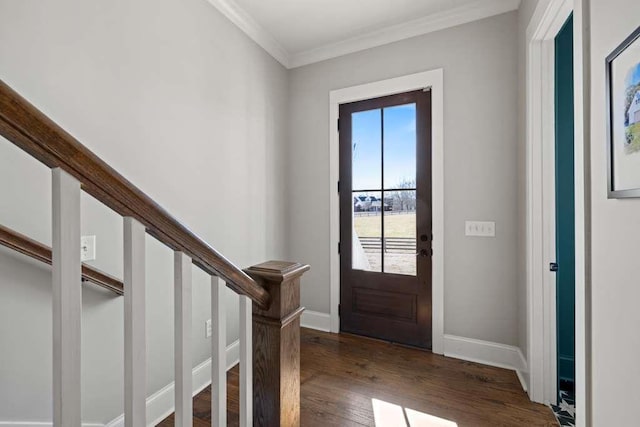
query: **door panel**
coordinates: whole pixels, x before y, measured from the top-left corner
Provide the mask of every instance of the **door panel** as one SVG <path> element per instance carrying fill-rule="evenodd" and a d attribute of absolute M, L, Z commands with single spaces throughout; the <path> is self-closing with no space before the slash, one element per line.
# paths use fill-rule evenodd
<path fill-rule="evenodd" d="M 382 291 L 365 288 L 353 288 L 353 311 L 358 314 L 366 315 L 368 314 L 413 322 L 416 321 L 416 295 L 405 294 L 394 292 Z"/>
<path fill-rule="evenodd" d="M 423 90 L 340 105 L 340 176 L 341 304 L 340 316 L 341 330 L 425 348 L 431 347 L 431 92 Z"/>

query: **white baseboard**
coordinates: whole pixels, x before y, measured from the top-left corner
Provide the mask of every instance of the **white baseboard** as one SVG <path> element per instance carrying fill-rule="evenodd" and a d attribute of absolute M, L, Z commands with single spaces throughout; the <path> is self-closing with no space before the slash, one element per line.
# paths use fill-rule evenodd
<path fill-rule="evenodd" d="M 0 421 L 0 426 L 3 427 L 52 427 L 52 421 L 45 422 L 15 421 Z M 95 423 L 82 423 L 82 427 L 105 427 L 103 424 Z"/>
<path fill-rule="evenodd" d="M 329 314 L 309 310 L 305 310 L 302 315 L 301 320 L 301 326 L 308 328 L 322 331 L 327 332 L 331 332 L 331 319 Z"/>
<path fill-rule="evenodd" d="M 515 371 L 519 381 L 524 391 L 528 394 L 528 373 L 519 371 Z"/>
<path fill-rule="evenodd" d="M 518 378 L 524 391 L 528 391 L 528 369 L 526 360 L 518 347 L 474 339 L 450 335 L 444 335 L 444 355 L 446 356 L 483 364 L 507 369 L 515 371 Z M 328 332 L 331 330 L 331 319 L 329 314 L 309 310 L 305 310 L 302 315 L 301 322 L 302 327 Z"/>
<path fill-rule="evenodd" d="M 524 390 L 527 391 L 528 387 L 526 379 L 528 375 L 527 363 L 521 351 L 518 347 L 474 339 L 449 335 L 445 335 L 444 340 L 445 356 L 464 360 L 515 371 Z"/>
<path fill-rule="evenodd" d="M 175 409 L 174 402 L 174 392 L 175 386 L 173 382 L 163 388 L 147 398 L 147 425 L 154 426 L 170 415 Z M 194 368 L 192 373 L 193 377 L 193 396 L 196 395 L 211 383 L 211 359 L 208 359 Z M 229 370 L 239 362 L 239 341 L 237 340 L 226 348 L 227 370 Z M 105 425 L 100 427 L 124 427 L 124 413 L 118 417 Z"/>
<path fill-rule="evenodd" d="M 528 372 L 526 360 L 518 347 L 450 335 L 444 335 L 445 356 L 497 367 L 514 370 L 518 377 L 524 390 L 528 391 Z M 147 418 L 149 426 L 154 426 L 174 412 L 174 383 L 171 383 L 147 398 Z M 193 396 L 197 394 L 209 385 L 211 381 L 211 359 L 208 359 L 193 369 Z M 301 325 L 308 328 L 330 332 L 330 315 L 313 311 L 305 311 L 302 316 Z M 226 348 L 227 369 L 230 369 L 239 362 L 239 341 L 236 341 Z M 0 421 L 0 427 L 52 427 L 52 422 L 19 422 Z M 120 415 L 107 424 L 83 423 L 83 427 L 124 427 L 124 415 Z"/>
<path fill-rule="evenodd" d="M 518 347 L 474 339 L 450 335 L 444 335 L 444 355 L 446 356 L 483 364 L 507 369 L 515 371 L 518 378 L 524 391 L 528 391 L 528 369 L 526 360 Z M 326 332 L 330 332 L 331 328 L 331 319 L 329 314 L 309 310 L 305 310 L 302 315 L 301 320 L 301 326 L 308 328 Z"/>
<path fill-rule="evenodd" d="M 524 391 L 528 393 L 529 389 L 528 385 L 529 379 L 528 365 L 526 360 L 520 348 L 518 348 L 518 353 L 520 360 L 520 365 L 521 369 L 516 370 L 516 373 Z"/>

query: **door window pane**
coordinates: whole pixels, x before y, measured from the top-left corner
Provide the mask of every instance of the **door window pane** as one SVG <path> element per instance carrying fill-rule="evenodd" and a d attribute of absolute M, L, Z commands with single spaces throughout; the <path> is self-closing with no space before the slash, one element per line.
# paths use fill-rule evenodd
<path fill-rule="evenodd" d="M 352 113 L 352 173 L 353 215 L 352 268 L 360 270 L 409 275 L 416 275 L 416 104 L 403 105 Z"/>
<path fill-rule="evenodd" d="M 384 130 L 384 189 L 416 188 L 416 103 L 385 108 L 383 112 Z"/>
<path fill-rule="evenodd" d="M 384 213 L 384 239 L 383 244 L 384 272 L 408 275 L 416 275 L 417 252 L 416 247 L 416 191 L 401 191 L 385 192 L 384 198 L 387 209 Z"/>
<path fill-rule="evenodd" d="M 381 214 L 382 210 L 382 203 L 381 192 L 353 192 L 353 219 L 352 242 L 352 265 L 353 269 L 360 270 L 382 272 L 382 218 Z"/>
<path fill-rule="evenodd" d="M 359 112 L 352 114 L 352 188 L 354 191 L 365 190 L 376 190 L 381 189 L 382 172 L 381 159 L 382 144 L 381 111 L 380 109 Z"/>

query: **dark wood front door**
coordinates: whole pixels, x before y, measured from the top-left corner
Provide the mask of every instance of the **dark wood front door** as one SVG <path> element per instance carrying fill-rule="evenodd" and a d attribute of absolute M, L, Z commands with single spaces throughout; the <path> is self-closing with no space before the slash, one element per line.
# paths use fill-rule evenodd
<path fill-rule="evenodd" d="M 340 326 L 343 331 L 429 349 L 432 344 L 431 276 L 432 271 L 431 138 L 431 93 L 427 89 L 340 105 L 339 121 L 340 141 L 340 279 L 341 288 Z"/>

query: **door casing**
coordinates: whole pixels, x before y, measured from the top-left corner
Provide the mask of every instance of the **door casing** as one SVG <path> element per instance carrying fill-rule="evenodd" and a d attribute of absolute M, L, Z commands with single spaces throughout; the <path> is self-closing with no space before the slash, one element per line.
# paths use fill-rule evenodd
<path fill-rule="evenodd" d="M 584 172 L 588 170 L 587 142 L 585 106 L 588 98 L 588 86 L 585 82 L 584 65 L 588 59 L 587 41 L 583 36 L 588 9 L 584 5 L 589 2 L 578 0 L 546 0 L 539 2 L 527 27 L 526 41 L 526 213 L 527 352 L 528 376 L 528 392 L 532 401 L 547 404 L 557 399 L 555 288 L 555 278 L 549 270 L 549 264 L 555 256 L 554 157 L 554 39 L 572 12 L 574 17 L 574 99 L 575 207 L 576 271 L 575 316 L 576 421 L 578 426 L 590 426 L 589 375 L 589 333 L 588 266 L 589 253 L 587 244 L 589 208 L 586 197 L 590 188 Z"/>
<path fill-rule="evenodd" d="M 329 179 L 330 237 L 329 241 L 330 281 L 330 314 L 331 332 L 339 333 L 339 318 L 338 309 L 340 298 L 340 260 L 338 250 L 340 225 L 339 216 L 339 195 L 338 191 L 339 169 L 339 137 L 337 125 L 340 104 L 374 98 L 421 89 L 432 88 L 432 228 L 433 232 L 432 283 L 432 351 L 437 354 L 444 354 L 444 175 L 444 81 L 442 68 L 419 73 L 330 91 L 329 122 L 329 145 L 330 167 Z"/>

